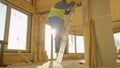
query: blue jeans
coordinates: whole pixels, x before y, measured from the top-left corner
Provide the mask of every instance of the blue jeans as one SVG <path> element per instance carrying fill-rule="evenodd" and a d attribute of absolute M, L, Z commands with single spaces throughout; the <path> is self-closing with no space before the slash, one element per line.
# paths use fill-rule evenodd
<path fill-rule="evenodd" d="M 48 18 L 50 25 L 51 25 L 53 29 L 54 27 L 56 31 L 55 40 L 55 48 L 57 53 L 60 47 L 60 35 L 64 25 L 64 20 L 56 16 L 52 16 L 54 17 L 50 17 Z"/>

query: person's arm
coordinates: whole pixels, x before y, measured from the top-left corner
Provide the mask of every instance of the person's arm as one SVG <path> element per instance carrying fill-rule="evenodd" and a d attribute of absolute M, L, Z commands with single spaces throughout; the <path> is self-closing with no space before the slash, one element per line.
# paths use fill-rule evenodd
<path fill-rule="evenodd" d="M 75 2 L 71 1 L 73 2 L 67 3 L 69 4 L 65 4 L 62 2 L 58 2 L 55 6 L 56 8 L 61 9 L 67 9 L 72 7 L 73 5 L 74 7 Z"/>

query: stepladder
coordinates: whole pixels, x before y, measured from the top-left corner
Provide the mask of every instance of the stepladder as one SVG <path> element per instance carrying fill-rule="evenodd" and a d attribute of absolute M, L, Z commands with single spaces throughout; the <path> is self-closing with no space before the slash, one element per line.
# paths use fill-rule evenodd
<path fill-rule="evenodd" d="M 58 54 L 58 55 L 55 62 L 53 64 L 53 68 L 63 68 L 62 64 L 61 66 L 63 56 L 64 54 L 67 42 L 69 32 L 70 32 L 73 20 L 74 10 L 75 12 L 75 6 L 73 7 L 72 8 L 70 12 L 68 22 L 64 30 L 64 32 L 62 40 L 60 42 L 60 48 Z"/>

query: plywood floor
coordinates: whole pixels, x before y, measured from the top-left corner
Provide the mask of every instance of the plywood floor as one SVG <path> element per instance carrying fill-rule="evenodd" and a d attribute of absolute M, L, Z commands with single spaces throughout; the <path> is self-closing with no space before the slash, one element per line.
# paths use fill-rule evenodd
<path fill-rule="evenodd" d="M 51 62 L 49 61 L 43 64 L 35 64 L 21 65 L 10 65 L 7 67 L 0 67 L 1 68 L 51 68 Z M 80 64 L 80 60 L 63 60 L 62 64 L 63 68 L 90 68 L 84 64 Z M 114 67 L 115 68 L 120 68 L 120 65 L 116 65 L 118 66 Z M 112 67 L 107 67 L 108 68 L 114 68 Z M 106 68 L 106 67 L 102 67 L 102 68 Z M 84 60 L 81 61 L 84 62 Z"/>
<path fill-rule="evenodd" d="M 47 62 L 41 65 L 42 64 L 38 64 L 26 65 L 10 65 L 7 67 L 0 67 L 1 68 L 51 68 L 50 65 L 51 67 L 51 62 L 49 62 L 51 61 Z M 80 64 L 80 60 L 63 60 L 62 64 L 63 68 L 80 68 L 81 65 L 84 65 L 82 64 Z"/>

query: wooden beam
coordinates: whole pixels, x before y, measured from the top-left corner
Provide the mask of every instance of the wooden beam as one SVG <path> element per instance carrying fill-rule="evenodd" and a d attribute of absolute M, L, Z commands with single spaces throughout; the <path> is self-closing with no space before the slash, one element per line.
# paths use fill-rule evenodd
<path fill-rule="evenodd" d="M 12 4 L 25 10 L 29 12 L 34 13 L 35 12 L 35 8 L 28 2 L 24 0 L 4 0 L 2 1 L 8 2 Z"/>

